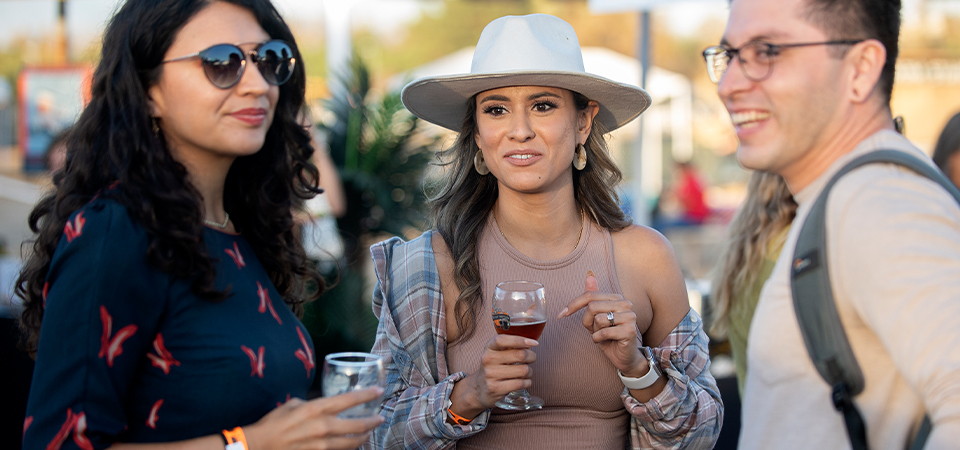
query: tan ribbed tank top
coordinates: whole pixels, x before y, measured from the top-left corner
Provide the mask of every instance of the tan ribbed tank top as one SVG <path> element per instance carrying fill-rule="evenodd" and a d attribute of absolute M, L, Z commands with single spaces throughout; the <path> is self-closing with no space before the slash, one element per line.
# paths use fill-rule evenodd
<path fill-rule="evenodd" d="M 457 449 L 623 449 L 629 433 L 629 416 L 620 398 L 623 387 L 614 367 L 593 342 L 590 334 L 581 324 L 583 310 L 558 321 L 555 317 L 570 301 L 584 292 L 586 272 L 592 270 L 598 279 L 600 292 L 622 293 L 616 275 L 610 232 L 585 219 L 583 233 L 575 250 L 563 258 L 551 261 L 539 261 L 527 257 L 512 247 L 500 233 L 491 213 L 478 244 L 483 304 L 482 311 L 490 311 L 493 292 L 498 282 L 518 280 L 535 281 L 544 284 L 547 301 L 547 324 L 537 346 L 533 348 L 538 360 L 532 364 L 533 375 L 530 393 L 544 399 L 545 408 L 537 411 L 517 412 L 494 408 L 487 428 L 474 436 L 457 441 Z M 471 338 L 448 347 L 447 358 L 451 374 L 462 370 L 469 374 L 479 370 L 485 345 L 495 334 L 491 316 L 480 314 L 475 334 Z"/>

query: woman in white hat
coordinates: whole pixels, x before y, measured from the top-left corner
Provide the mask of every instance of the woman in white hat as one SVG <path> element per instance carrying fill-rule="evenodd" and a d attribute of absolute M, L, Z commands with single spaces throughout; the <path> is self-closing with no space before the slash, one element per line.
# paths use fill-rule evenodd
<path fill-rule="evenodd" d="M 431 200 L 435 229 L 408 243 L 395 238 L 372 247 L 378 280 L 373 302 L 380 324 L 374 351 L 387 361 L 388 380 L 383 411 L 387 422 L 375 431 L 371 444 L 376 448 L 606 448 L 712 448 L 719 433 L 723 407 L 709 367 L 708 341 L 698 314 L 689 308 L 683 279 L 670 244 L 656 231 L 632 224 L 619 207 L 616 190 L 622 174 L 607 153 L 603 134 L 635 119 L 651 102 L 645 91 L 584 72 L 577 35 L 569 24 L 550 15 L 500 17 L 485 28 L 477 45 L 470 74 L 424 78 L 408 84 L 401 95 L 405 106 L 417 117 L 461 133 L 454 146 L 439 156 L 449 164 Z M 548 319 L 539 341 L 496 334 L 490 314 L 494 286 L 508 280 L 534 280 L 546 286 Z M 507 394 L 522 387 L 544 400 L 544 408 L 509 412 L 494 405 Z"/>

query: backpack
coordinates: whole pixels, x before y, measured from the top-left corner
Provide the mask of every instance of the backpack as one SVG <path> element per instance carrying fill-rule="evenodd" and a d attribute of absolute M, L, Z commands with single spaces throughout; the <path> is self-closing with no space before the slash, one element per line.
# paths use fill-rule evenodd
<path fill-rule="evenodd" d="M 873 163 L 894 163 L 905 167 L 940 184 L 960 203 L 960 192 L 942 172 L 917 158 L 903 152 L 891 150 L 880 150 L 858 157 L 846 165 L 830 179 L 817 199 L 802 226 L 790 271 L 791 285 L 794 307 L 808 353 L 821 376 L 832 389 L 832 402 L 844 417 L 847 433 L 854 450 L 867 450 L 865 424 L 852 398 L 864 389 L 863 375 L 846 336 L 833 298 L 827 262 L 825 231 L 825 217 L 827 198 L 832 187 L 843 175 L 863 165 Z M 918 450 L 923 448 L 931 427 L 928 414 L 924 419 L 910 450 Z"/>

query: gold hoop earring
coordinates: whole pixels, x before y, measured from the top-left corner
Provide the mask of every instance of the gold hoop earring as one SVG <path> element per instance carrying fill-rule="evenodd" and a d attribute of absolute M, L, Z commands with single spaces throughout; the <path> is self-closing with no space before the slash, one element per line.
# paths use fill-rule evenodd
<path fill-rule="evenodd" d="M 160 130 L 157 118 L 153 117 L 152 120 L 153 131 L 155 135 L 155 136 L 159 138 L 160 132 Z"/>
<path fill-rule="evenodd" d="M 578 144 L 576 148 L 575 156 L 574 160 L 573 165 L 577 170 L 582 170 L 586 167 L 587 161 L 587 156 L 584 144 Z"/>
<path fill-rule="evenodd" d="M 482 154 L 482 150 L 478 150 L 474 158 L 474 162 L 475 170 L 481 175 L 486 175 L 490 173 L 489 169 L 486 164 Z"/>

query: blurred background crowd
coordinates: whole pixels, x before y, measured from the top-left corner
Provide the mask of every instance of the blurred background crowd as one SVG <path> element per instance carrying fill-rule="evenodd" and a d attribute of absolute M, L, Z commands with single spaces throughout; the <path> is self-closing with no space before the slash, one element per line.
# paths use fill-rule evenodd
<path fill-rule="evenodd" d="M 626 175 L 622 191 L 623 206 L 638 223 L 652 225 L 665 234 L 675 248 L 688 283 L 691 306 L 709 318 L 709 281 L 724 242 L 727 224 L 745 196 L 749 173 L 738 166 L 734 153 L 738 144 L 729 117 L 704 69 L 701 50 L 720 41 L 727 14 L 726 0 L 653 1 L 627 0 L 273 0 L 295 33 L 308 78 L 306 91 L 326 196 L 309 204 L 303 220 L 308 251 L 335 286 L 308 307 L 304 321 L 314 338 L 318 359 L 334 351 L 371 349 L 377 325 L 369 304 L 373 283 L 368 246 L 390 236 L 416 237 L 427 228 L 423 182 L 436 174 L 434 153 L 453 144 L 453 133 L 415 119 L 401 104 L 399 89 L 409 80 L 425 76 L 469 72 L 473 46 L 485 24 L 507 14 L 549 13 L 567 21 L 577 30 L 587 71 L 621 82 L 645 86 L 655 102 L 640 119 L 611 134 L 610 149 Z M 0 0 L 0 314 L 3 339 L 0 396 L 0 448 L 20 436 L 23 412 L 15 407 L 25 401 L 32 362 L 14 348 L 17 304 L 12 287 L 30 234 L 26 217 L 64 160 L 58 137 L 73 123 L 85 103 L 92 68 L 98 59 L 101 32 L 119 0 Z M 894 115 L 905 118 L 905 136 L 932 155 L 942 129 L 960 108 L 960 0 L 904 0 L 900 55 L 891 106 Z M 723 338 L 713 340 L 714 372 L 724 390 L 727 418 L 719 449 L 737 437 L 739 413 L 733 370 Z"/>

